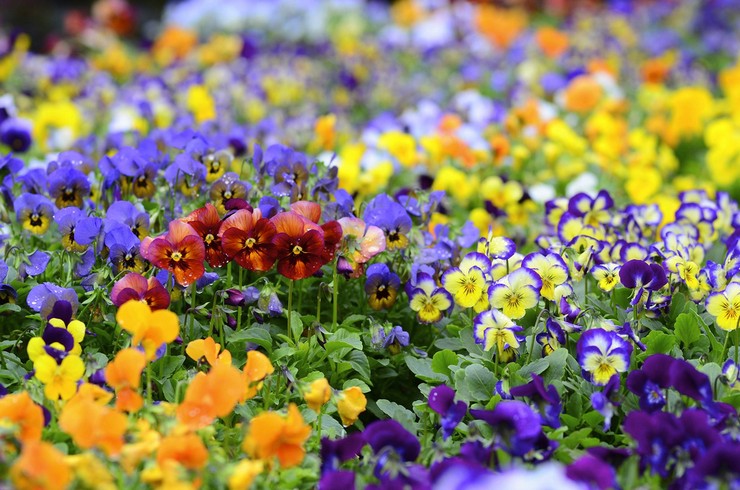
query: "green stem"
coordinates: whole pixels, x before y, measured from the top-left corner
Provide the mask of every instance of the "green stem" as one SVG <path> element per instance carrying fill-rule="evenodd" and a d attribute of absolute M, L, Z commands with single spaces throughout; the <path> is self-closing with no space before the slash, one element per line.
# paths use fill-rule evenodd
<path fill-rule="evenodd" d="M 321 294 L 321 289 L 320 287 L 318 293 L 317 303 L 316 322 L 320 324 L 321 322 L 320 317 L 321 319 L 321 303 L 322 299 Z"/>
<path fill-rule="evenodd" d="M 318 414 L 317 427 L 317 438 L 320 444 L 321 441 L 323 414 L 324 407 L 323 403 L 319 410 Z"/>
<path fill-rule="evenodd" d="M 152 393 L 151 370 L 151 362 L 148 362 L 145 369 L 146 373 L 146 400 L 147 406 L 152 407 Z"/>
<path fill-rule="evenodd" d="M 294 280 L 290 280 L 289 285 L 288 298 L 287 319 L 287 323 L 288 335 L 293 336 L 291 321 L 293 304 L 293 296 Z M 298 338 L 294 338 L 295 345 L 298 345 Z"/>
<path fill-rule="evenodd" d="M 188 323 L 188 327 L 187 332 L 189 340 L 191 339 L 193 326 L 194 316 L 196 301 L 196 287 L 197 287 L 195 282 L 193 282 L 190 287 L 191 291 L 190 298 L 190 310 L 187 317 Z M 185 345 L 185 343 L 182 344 Z"/>
<path fill-rule="evenodd" d="M 230 289 L 232 285 L 232 262 L 227 263 L 227 272 L 226 276 L 227 284 L 227 289 Z"/>
<path fill-rule="evenodd" d="M 332 331 L 336 331 L 338 324 L 338 280 L 337 259 L 334 260 L 333 267 L 333 288 L 332 286 L 333 300 Z"/>
<path fill-rule="evenodd" d="M 243 307 L 239 306 L 237 310 L 237 324 L 236 331 L 240 330 L 241 326 L 242 314 Z M 239 269 L 239 289 L 240 293 L 242 292 L 243 284 L 243 272 L 244 270 L 241 266 Z"/>
<path fill-rule="evenodd" d="M 727 331 L 723 345 L 722 354 L 720 359 L 724 362 L 725 361 L 728 350 L 729 341 L 731 336 L 731 332 Z"/>
<path fill-rule="evenodd" d="M 735 341 L 734 362 L 736 367 L 738 366 L 738 362 L 740 349 L 740 329 L 738 328 L 740 325 L 740 316 L 736 325 L 735 332 Z M 729 337 L 729 333 L 728 331 L 728 335 Z"/>

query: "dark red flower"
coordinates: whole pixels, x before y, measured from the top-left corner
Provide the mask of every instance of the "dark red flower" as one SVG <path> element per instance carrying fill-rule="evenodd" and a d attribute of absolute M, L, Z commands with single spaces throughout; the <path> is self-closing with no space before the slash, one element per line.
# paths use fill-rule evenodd
<path fill-rule="evenodd" d="M 208 203 L 203 207 L 196 210 L 181 220 L 191 225 L 200 236 L 204 243 L 206 260 L 211 267 L 220 267 L 224 265 L 228 262 L 229 258 L 222 248 L 221 238 L 219 236 L 219 231 L 222 223 L 215 205 Z"/>
<path fill-rule="evenodd" d="M 183 286 L 187 286 L 198 279 L 204 274 L 205 246 L 200 236 L 191 225 L 182 221 L 175 220 L 170 222 L 168 234 L 154 239 L 147 237 L 142 241 L 141 249 L 142 255 L 154 265 L 160 268 L 168 270 L 173 273 L 176 281 Z"/>
<path fill-rule="evenodd" d="M 263 218 L 259 209 L 252 211 L 242 208 L 224 220 L 219 231 L 220 240 L 225 253 L 242 267 L 254 271 L 268 271 L 273 265 L 277 256 L 277 251 L 273 241 L 276 231 L 275 225 L 269 219 Z"/>
<path fill-rule="evenodd" d="M 314 274 L 327 262 L 326 258 L 324 234 L 323 229 L 306 218 L 293 211 L 276 214 L 272 219 L 277 232 L 273 240 L 276 249 L 279 273 L 293 280 L 306 278 Z"/>

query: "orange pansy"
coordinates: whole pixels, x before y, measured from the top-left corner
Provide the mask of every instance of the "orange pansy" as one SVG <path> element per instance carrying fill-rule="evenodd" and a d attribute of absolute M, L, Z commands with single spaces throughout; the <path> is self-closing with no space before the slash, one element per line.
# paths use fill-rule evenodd
<path fill-rule="evenodd" d="M 7 395 L 0 399 L 0 426 L 14 425 L 18 426 L 17 438 L 24 443 L 35 440 L 39 440 L 44 423 L 44 418 L 42 409 L 31 398 L 27 392 Z"/>
<path fill-rule="evenodd" d="M 23 450 L 20 456 L 14 463 L 9 472 L 13 487 L 19 490 L 64 490 L 71 482 L 72 476 L 63 454 L 52 445 L 42 441 L 30 441 L 23 445 Z"/>
<path fill-rule="evenodd" d="M 187 345 L 186 352 L 190 358 L 198 362 L 205 358 L 206 361 L 212 366 L 218 362 L 222 362 L 227 364 L 231 364 L 231 354 L 228 350 L 224 350 L 219 356 L 219 352 L 221 349 L 221 345 L 215 342 L 212 337 L 208 337 L 205 339 L 199 339 L 192 341 Z"/>
<path fill-rule="evenodd" d="M 137 349 L 129 348 L 119 351 L 114 360 L 109 363 L 105 370 L 106 383 L 115 390 L 117 395 L 116 404 L 117 409 L 129 412 L 134 412 L 139 410 L 143 404 L 143 400 L 141 396 L 138 392 L 141 380 L 141 374 L 146 364 L 146 358 L 144 353 Z"/>
<path fill-rule="evenodd" d="M 119 454 L 124 441 L 127 424 L 127 417 L 122 413 L 106 405 L 102 405 L 94 389 L 81 390 L 71 399 L 70 399 L 62 410 L 59 417 L 59 425 L 61 429 L 71 436 L 77 446 L 83 449 L 99 448 L 109 456 Z"/>
<path fill-rule="evenodd" d="M 195 470 L 203 468 L 206 464 L 208 460 L 208 452 L 199 436 L 191 433 L 180 435 L 169 435 L 162 440 L 157 454 L 157 461 L 160 466 L 165 466 L 167 462 L 173 461 L 178 463 L 188 469 Z"/>
<path fill-rule="evenodd" d="M 247 387 L 244 400 L 248 400 L 256 396 L 258 390 L 262 388 L 262 383 L 266 376 L 274 372 L 274 368 L 268 357 L 258 351 L 252 350 L 247 353 L 247 360 L 243 372 Z"/>
<path fill-rule="evenodd" d="M 192 429 L 199 429 L 212 423 L 215 418 L 225 416 L 231 413 L 237 403 L 244 397 L 245 387 L 242 373 L 230 364 L 220 362 L 215 364 L 208 373 L 198 373 L 189 385 L 183 402 L 177 409 L 177 417 L 179 421 Z"/>
<path fill-rule="evenodd" d="M 311 428 L 304 420 L 296 405 L 291 402 L 286 417 L 275 412 L 263 412 L 253 418 L 250 422 L 248 433 L 244 441 L 243 448 L 251 457 L 269 461 L 277 457 L 282 467 L 287 468 L 301 464 L 305 455 L 305 450 L 303 446 L 310 436 Z"/>

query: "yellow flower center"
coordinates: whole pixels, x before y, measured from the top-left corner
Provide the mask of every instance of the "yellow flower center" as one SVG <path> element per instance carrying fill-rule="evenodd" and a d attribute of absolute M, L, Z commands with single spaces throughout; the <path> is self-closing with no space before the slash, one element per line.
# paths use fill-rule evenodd
<path fill-rule="evenodd" d="M 255 245 L 256 241 L 254 238 L 250 237 L 245 241 L 245 245 L 247 248 L 251 248 Z M 295 254 L 295 251 L 294 252 Z"/>
<path fill-rule="evenodd" d="M 181 260 L 182 259 L 182 255 L 181 253 L 176 251 L 172 253 L 170 258 L 174 261 L 177 262 Z"/>
<path fill-rule="evenodd" d="M 213 234 L 210 233 L 206 235 L 204 240 L 206 244 L 210 244 L 214 239 L 214 238 Z"/>
<path fill-rule="evenodd" d="M 294 255 L 298 255 L 302 253 L 303 253 L 303 249 L 301 246 L 297 245 L 295 245 L 292 251 Z"/>

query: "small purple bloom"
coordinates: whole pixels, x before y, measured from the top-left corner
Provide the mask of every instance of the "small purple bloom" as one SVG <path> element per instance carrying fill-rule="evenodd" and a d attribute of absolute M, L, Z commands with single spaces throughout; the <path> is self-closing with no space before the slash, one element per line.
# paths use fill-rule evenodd
<path fill-rule="evenodd" d="M 467 404 L 462 401 L 454 402 L 455 392 L 453 389 L 445 385 L 441 385 L 432 389 L 429 395 L 428 402 L 430 408 L 440 415 L 440 421 L 442 428 L 443 438 L 446 439 L 452 434 L 457 426 L 467 413 Z"/>

